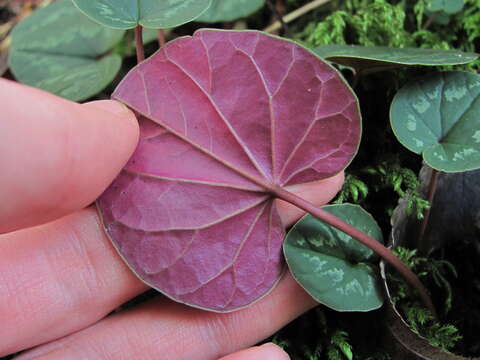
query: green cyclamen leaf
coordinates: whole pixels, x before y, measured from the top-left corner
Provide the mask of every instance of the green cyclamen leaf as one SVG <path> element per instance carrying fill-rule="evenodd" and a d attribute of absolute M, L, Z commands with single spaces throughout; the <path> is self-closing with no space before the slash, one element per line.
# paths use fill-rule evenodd
<path fill-rule="evenodd" d="M 475 53 L 470 53 L 454 50 L 425 49 L 419 48 L 394 48 L 379 46 L 368 47 L 355 45 L 324 45 L 313 50 L 320 56 L 333 62 L 354 68 L 358 71 L 366 69 L 389 69 L 402 66 L 436 66 L 465 64 L 477 59 L 479 55 Z"/>
<path fill-rule="evenodd" d="M 106 0 L 72 0 L 82 12 L 94 20 L 106 26 L 121 29 L 130 29 L 140 25 L 147 28 L 163 29 L 178 26 L 193 20 L 203 13 L 210 5 L 212 0 Z"/>
<path fill-rule="evenodd" d="M 374 252 L 346 234 L 315 218 L 307 215 L 295 224 L 288 234 L 284 243 L 284 253 L 292 275 L 303 288 L 317 301 L 333 309 L 340 311 L 368 311 L 379 308 L 384 303 L 375 267 L 372 263 L 376 258 Z M 331 213 L 368 234 L 380 242 L 383 242 L 382 232 L 373 218 L 359 206 L 350 204 L 324 206 L 323 209 Z"/>
<path fill-rule="evenodd" d="M 201 15 L 196 21 L 210 23 L 230 21 L 249 16 L 261 8 L 264 4 L 266 0 L 212 0 L 212 3 L 208 10 Z"/>
<path fill-rule="evenodd" d="M 453 50 L 423 49 L 415 48 L 393 48 L 385 46 L 336 45 L 322 45 L 313 50 L 316 54 L 328 60 L 343 65 L 355 68 L 357 71 L 367 69 L 389 69 L 401 66 L 429 66 L 452 65 L 466 64 L 477 59 L 479 55 L 475 53 L 469 53 L 461 51 Z"/>
<path fill-rule="evenodd" d="M 16 79 L 21 82 L 42 89 L 71 100 L 78 101 L 84 100 L 96 94 L 105 88 L 114 78 L 120 69 L 121 63 L 120 56 L 108 53 L 123 37 L 124 31 L 114 30 L 103 27 L 78 14 L 78 11 L 69 0 L 59 0 L 46 7 L 36 11 L 29 17 L 17 25 L 12 32 L 12 43 L 9 58 L 9 65 Z"/>
<path fill-rule="evenodd" d="M 397 93 L 392 103 L 390 113 L 392 128 L 399 141 L 410 150 L 423 156 L 424 161 L 433 168 L 447 172 L 460 172 L 480 168 L 480 75 L 464 72 L 445 72 L 432 75 L 409 83 Z"/>
<path fill-rule="evenodd" d="M 430 12 L 443 12 L 447 14 L 454 14 L 462 10 L 464 6 L 464 0 L 430 0 L 430 2 L 428 5 L 427 10 Z"/>

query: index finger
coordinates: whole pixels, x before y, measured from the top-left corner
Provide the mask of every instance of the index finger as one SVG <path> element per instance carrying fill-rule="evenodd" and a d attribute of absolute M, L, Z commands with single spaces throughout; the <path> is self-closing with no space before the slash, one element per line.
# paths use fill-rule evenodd
<path fill-rule="evenodd" d="M 119 103 L 112 101 L 98 102 L 82 105 L 57 97 L 48 93 L 9 81 L 0 79 L 0 104 L 2 116 L 0 120 L 0 198 L 2 202 L 0 209 L 0 233 L 7 232 L 48 222 L 84 207 L 95 200 L 117 175 L 135 149 L 138 137 L 138 125 L 132 112 Z"/>

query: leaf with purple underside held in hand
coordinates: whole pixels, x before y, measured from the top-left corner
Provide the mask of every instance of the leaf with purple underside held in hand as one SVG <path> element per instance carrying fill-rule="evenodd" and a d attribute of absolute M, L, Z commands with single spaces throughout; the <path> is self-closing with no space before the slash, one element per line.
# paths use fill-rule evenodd
<path fill-rule="evenodd" d="M 122 256 L 137 275 L 148 284 L 175 300 L 192 306 L 215 311 L 230 311 L 247 306 L 269 292 L 279 280 L 283 270 L 282 243 L 285 235 L 273 194 L 277 188 L 331 177 L 345 168 L 356 153 L 360 137 L 360 116 L 356 97 L 335 70 L 306 49 L 292 42 L 258 32 L 202 30 L 189 37 L 177 39 L 132 70 L 114 92 L 113 98 L 122 101 L 143 116 L 141 120 L 141 140 L 135 153 L 120 175 L 98 201 L 107 232 Z"/>

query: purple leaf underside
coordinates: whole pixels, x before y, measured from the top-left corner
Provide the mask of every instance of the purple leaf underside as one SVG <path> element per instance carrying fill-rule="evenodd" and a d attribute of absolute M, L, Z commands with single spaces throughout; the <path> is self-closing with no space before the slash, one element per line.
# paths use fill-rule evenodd
<path fill-rule="evenodd" d="M 114 92 L 113 98 L 123 102 L 141 114 L 141 139 L 135 153 L 119 176 L 98 201 L 106 230 L 119 252 L 135 273 L 145 282 L 176 301 L 212 311 L 230 311 L 247 306 L 269 292 L 278 281 L 283 271 L 282 244 L 285 233 L 272 194 L 272 189 L 331 177 L 345 168 L 356 152 L 360 136 L 360 116 L 356 98 L 335 71 L 310 52 L 292 42 L 252 31 L 245 32 L 202 30 L 189 37 L 177 39 L 132 70 Z"/>

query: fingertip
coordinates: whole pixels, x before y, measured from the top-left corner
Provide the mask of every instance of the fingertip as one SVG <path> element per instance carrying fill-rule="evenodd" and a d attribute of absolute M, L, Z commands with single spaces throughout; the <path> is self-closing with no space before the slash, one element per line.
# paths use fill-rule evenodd
<path fill-rule="evenodd" d="M 125 105 L 115 100 L 99 100 L 82 104 L 83 108 L 91 110 L 95 112 L 106 112 L 116 116 L 112 125 L 116 129 L 118 133 L 121 133 L 124 139 L 132 143 L 134 148 L 138 142 L 139 136 L 139 125 L 136 117 L 133 111 L 131 110 Z M 98 113 L 98 117 L 100 117 L 100 113 Z"/>
<path fill-rule="evenodd" d="M 123 105 L 115 101 L 108 100 L 94 102 L 82 105 L 60 98 L 46 92 L 9 81 L 1 81 L 0 86 L 4 119 L 0 124 L 0 166 L 3 172 L 0 182 L 0 196 L 5 205 L 0 210 L 0 233 L 8 232 L 48 222 L 85 207 L 94 201 L 117 176 L 136 148 L 139 136 L 139 128 L 134 114 Z"/>
<path fill-rule="evenodd" d="M 90 107 L 100 109 L 111 113 L 115 115 L 120 116 L 127 119 L 128 118 L 132 123 L 137 123 L 136 118 L 132 110 L 131 110 L 125 105 L 115 100 L 98 100 L 96 101 L 88 102 L 81 105 L 85 107 Z"/>
<path fill-rule="evenodd" d="M 252 347 L 248 349 L 237 352 L 221 358 L 220 360 L 290 360 L 289 355 L 282 349 L 278 346 L 272 343 L 267 343 L 261 346 Z"/>
<path fill-rule="evenodd" d="M 267 344 L 263 344 L 260 348 L 261 349 L 265 352 L 266 357 L 264 357 L 264 359 L 271 360 L 290 360 L 290 358 L 288 354 L 280 347 L 273 343 L 265 343 Z"/>

